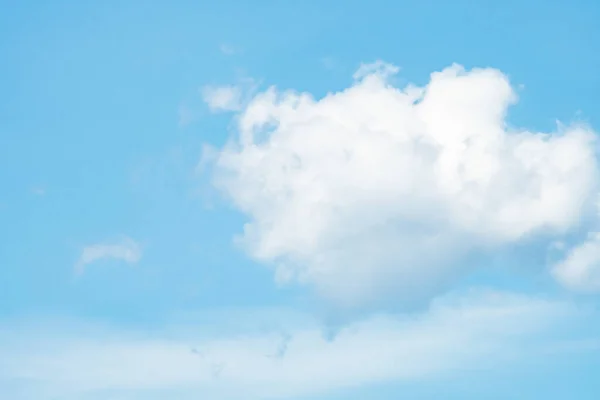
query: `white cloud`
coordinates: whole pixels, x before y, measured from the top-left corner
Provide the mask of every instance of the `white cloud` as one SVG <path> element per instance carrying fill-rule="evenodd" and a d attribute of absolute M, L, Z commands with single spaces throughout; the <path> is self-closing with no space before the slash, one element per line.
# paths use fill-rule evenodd
<path fill-rule="evenodd" d="M 273 87 L 255 96 L 241 111 L 238 120 L 239 137 L 222 149 L 215 162 L 215 184 L 250 219 L 240 240 L 254 259 L 274 265 L 277 279 L 311 284 L 321 295 L 347 306 L 366 304 L 384 294 L 393 293 L 406 302 L 433 295 L 464 266 L 460 262 L 467 253 L 487 251 L 541 234 L 558 237 L 576 228 L 597 197 L 597 166 L 594 131 L 582 125 L 563 127 L 550 134 L 508 128 L 504 115 L 517 98 L 505 75 L 495 69 L 475 69 L 467 72 L 457 64 L 435 73 L 425 87 L 394 88 L 388 80 L 398 69 L 382 62 L 361 66 L 351 87 L 315 100 L 309 93 L 279 92 Z"/>
<path fill-rule="evenodd" d="M 575 247 L 569 250 L 565 258 L 555 265 L 552 272 L 556 279 L 569 288 L 577 291 L 588 292 L 593 292 L 600 291 L 600 232 L 589 233 L 587 240 Z"/>
<path fill-rule="evenodd" d="M 137 242 L 132 239 L 127 237 L 124 237 L 117 241 L 110 243 L 101 243 L 89 245 L 84 247 L 78 260 L 75 267 L 77 273 L 83 273 L 87 265 L 103 259 L 111 259 L 120 260 L 130 264 L 135 264 L 142 258 L 142 248 Z"/>
<path fill-rule="evenodd" d="M 212 112 L 229 111 L 236 111 L 240 109 L 242 97 L 240 88 L 231 85 L 229 86 L 205 86 L 201 92 L 203 99 L 207 104 Z"/>
<path fill-rule="evenodd" d="M 13 321 L 0 331 L 0 380 L 16 382 L 36 394 L 30 398 L 61 398 L 86 399 L 99 394 L 159 393 L 170 398 L 203 398 L 230 397 L 258 398 L 302 396 L 395 380 L 406 381 L 430 379 L 443 375 L 463 373 L 469 369 L 498 368 L 543 355 L 596 349 L 598 344 L 559 330 L 590 319 L 590 315 L 568 303 L 496 292 L 479 291 L 463 297 L 438 299 L 427 313 L 419 317 L 382 315 L 357 322 L 342 329 L 333 340 L 325 340 L 318 325 L 311 323 L 291 324 L 283 337 L 278 331 L 250 330 L 208 337 L 203 326 L 180 326 L 161 333 L 146 334 L 67 325 L 58 328 L 33 326 L 19 328 Z M 286 342 L 284 351 L 280 352 L 282 341 Z M 555 337 L 549 337 L 547 332 L 555 332 Z M 214 331 L 214 320 L 208 328 Z M 33 333 L 44 331 L 43 336 Z"/>

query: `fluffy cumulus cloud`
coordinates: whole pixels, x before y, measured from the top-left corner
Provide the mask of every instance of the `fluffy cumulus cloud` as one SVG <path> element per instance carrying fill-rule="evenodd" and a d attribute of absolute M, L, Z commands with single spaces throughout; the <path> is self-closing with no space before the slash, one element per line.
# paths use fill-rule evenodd
<path fill-rule="evenodd" d="M 545 133 L 510 127 L 506 121 L 507 110 L 518 99 L 505 74 L 493 68 L 466 70 L 457 64 L 432 74 L 428 85 L 397 88 L 390 83 L 390 77 L 397 72 L 397 67 L 380 62 L 360 67 L 350 88 L 316 99 L 309 94 L 271 88 L 254 96 L 237 115 L 238 135 L 215 156 L 215 184 L 249 218 L 240 241 L 255 259 L 274 266 L 277 280 L 308 283 L 322 295 L 344 306 L 366 304 L 382 294 L 393 294 L 407 301 L 432 296 L 443 284 L 455 278 L 467 254 L 483 254 L 506 245 L 523 242 L 537 236 L 558 237 L 579 228 L 583 217 L 589 216 L 597 199 L 598 165 L 595 149 L 596 134 L 584 125 L 559 126 L 555 132 Z M 569 260 L 557 271 L 574 270 L 573 264 L 589 259 L 590 250 L 574 262 Z"/>
<path fill-rule="evenodd" d="M 588 312 L 564 302 L 483 290 L 464 296 L 451 296 L 437 300 L 426 314 L 410 317 L 374 316 L 344 327 L 333 341 L 325 339 L 320 328 L 304 316 L 276 319 L 269 324 L 280 327 L 275 330 L 247 328 L 231 333 L 210 335 L 202 324 L 171 326 L 163 332 L 143 333 L 69 324 L 34 326 L 12 323 L 0 328 L 0 383 L 5 382 L 0 392 L 12 399 L 60 398 L 65 399 L 105 399 L 117 394 L 127 398 L 163 398 L 194 399 L 202 398 L 257 399 L 307 396 L 380 382 L 421 380 L 457 374 L 469 368 L 499 368 L 526 360 L 530 357 L 557 356 L 557 352 L 596 349 L 599 343 L 560 329 L 593 320 Z M 219 321 L 210 321 L 210 331 L 219 325 Z M 34 332 L 44 331 L 43 338 Z M 225 317 L 229 326 L 232 320 Z M 553 338 L 548 331 L 556 332 Z"/>
<path fill-rule="evenodd" d="M 84 272 L 85 268 L 90 264 L 103 260 L 109 259 L 122 261 L 129 264 L 136 264 L 142 258 L 142 248 L 136 241 L 128 237 L 122 237 L 117 241 L 93 244 L 86 246 L 82 249 L 80 256 L 75 266 L 76 272 L 80 274 Z"/>

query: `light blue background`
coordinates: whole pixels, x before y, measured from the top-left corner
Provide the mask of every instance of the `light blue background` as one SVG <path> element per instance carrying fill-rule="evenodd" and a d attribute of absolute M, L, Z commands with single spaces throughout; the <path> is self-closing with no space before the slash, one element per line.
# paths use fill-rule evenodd
<path fill-rule="evenodd" d="M 106 321 L 125 328 L 159 326 L 174 313 L 215 308 L 284 306 L 310 309 L 314 305 L 302 288 L 278 288 L 269 269 L 256 265 L 232 244 L 232 236 L 240 231 L 244 220 L 212 191 L 204 175 L 195 173 L 203 142 L 221 146 L 230 134 L 228 117 L 209 115 L 200 98 L 199 88 L 206 84 L 226 84 L 246 75 L 280 87 L 310 92 L 317 96 L 346 87 L 359 63 L 381 59 L 401 66 L 400 81 L 424 84 L 430 73 L 457 61 L 467 67 L 495 67 L 508 74 L 514 85 L 524 84 L 519 104 L 511 110 L 510 122 L 533 129 L 552 130 L 556 120 L 582 119 L 600 127 L 600 3 L 585 0 L 423 1 L 181 1 L 169 2 L 115 1 L 78 2 L 58 1 L 2 1 L 0 11 L 0 320 L 66 316 L 77 319 Z M 461 379 L 363 388 L 322 399 L 596 399 L 600 394 L 600 359 L 596 353 L 542 365 L 525 365 L 505 373 L 466 371 Z M 144 257 L 136 267 L 125 267 L 114 260 L 75 279 L 72 270 L 83 246 L 121 234 L 131 236 L 144 245 Z M 463 284 L 473 281 L 523 290 L 557 290 L 534 273 L 503 274 L 492 272 L 468 277 Z M 177 123 L 181 108 L 192 114 L 188 124 Z M 219 50 L 225 43 L 237 51 L 229 55 Z"/>

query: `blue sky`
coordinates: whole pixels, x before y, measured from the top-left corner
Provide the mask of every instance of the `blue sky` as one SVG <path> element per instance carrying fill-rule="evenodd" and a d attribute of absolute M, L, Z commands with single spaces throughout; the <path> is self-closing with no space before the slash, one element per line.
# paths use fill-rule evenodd
<path fill-rule="evenodd" d="M 299 1 L 237 1 L 214 2 L 79 2 L 3 1 L 0 18 L 0 398 L 41 399 L 285 398 L 290 399 L 506 399 L 596 399 L 600 388 L 594 373 L 600 366 L 600 328 L 597 308 L 600 279 L 599 160 L 595 136 L 600 123 L 600 7 L 592 1 Z"/>

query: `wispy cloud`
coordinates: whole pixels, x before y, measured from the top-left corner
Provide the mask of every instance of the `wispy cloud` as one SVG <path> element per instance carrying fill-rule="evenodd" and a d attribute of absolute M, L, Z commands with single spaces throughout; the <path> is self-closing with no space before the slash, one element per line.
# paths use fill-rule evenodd
<path fill-rule="evenodd" d="M 226 43 L 222 43 L 219 47 L 220 52 L 225 55 L 230 56 L 234 55 L 240 51 L 235 47 L 230 44 Z"/>
<path fill-rule="evenodd" d="M 129 264 L 135 264 L 142 258 L 142 247 L 135 241 L 128 237 L 123 237 L 119 240 L 113 242 L 92 244 L 84 247 L 75 266 L 75 272 L 82 275 L 87 265 L 106 259 L 119 260 Z"/>
<path fill-rule="evenodd" d="M 228 86 L 205 86 L 201 91 L 202 97 L 212 112 L 227 111 L 238 111 L 241 107 L 242 94 L 241 91 L 237 86 L 230 85 Z"/>
<path fill-rule="evenodd" d="M 576 291 L 587 292 L 596 292 L 600 290 L 600 232 L 593 232 L 588 235 L 586 240 L 567 251 L 565 257 L 554 265 L 552 272 L 556 279 L 561 282 L 564 286 Z"/>
<path fill-rule="evenodd" d="M 334 58 L 330 56 L 326 56 L 326 57 L 321 58 L 320 62 L 323 67 L 328 70 L 332 70 L 335 69 L 336 65 L 337 64 L 335 59 Z"/>
<path fill-rule="evenodd" d="M 181 127 L 185 127 L 192 123 L 196 117 L 195 112 L 189 107 L 185 105 L 180 105 L 177 111 L 178 117 L 178 126 Z"/>
<path fill-rule="evenodd" d="M 393 380 L 405 381 L 430 379 L 472 368 L 502 368 L 533 356 L 550 355 L 597 350 L 599 345 L 564 329 L 590 319 L 590 315 L 569 303 L 497 292 L 482 291 L 463 296 L 438 299 L 427 313 L 421 316 L 403 317 L 382 314 L 345 326 L 333 340 L 326 339 L 317 323 L 290 324 L 282 338 L 281 331 L 249 330 L 209 337 L 202 325 L 169 326 L 169 339 L 162 333 L 139 333 L 86 327 L 86 336 L 74 336 L 71 332 L 78 331 L 72 326 L 45 326 L 43 338 L 27 328 L 17 329 L 15 323 L 0 330 L 0 380 L 13 380 L 38 391 L 38 398 L 52 397 L 86 399 L 101 393 L 188 393 L 195 396 L 238 396 L 243 393 L 247 398 L 288 397 L 315 394 Z M 213 322 L 209 329 L 216 330 Z"/>
<path fill-rule="evenodd" d="M 31 193 L 37 196 L 44 196 L 46 193 L 46 189 L 43 187 L 39 186 L 35 186 L 30 189 Z"/>

